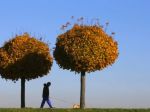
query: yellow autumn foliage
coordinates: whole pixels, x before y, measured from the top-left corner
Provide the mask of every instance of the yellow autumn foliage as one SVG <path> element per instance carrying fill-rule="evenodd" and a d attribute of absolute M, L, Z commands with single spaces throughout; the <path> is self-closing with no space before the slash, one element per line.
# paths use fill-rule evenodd
<path fill-rule="evenodd" d="M 36 78 L 41 77 L 44 75 L 48 74 L 48 73 L 51 68 L 53 60 L 50 54 L 49 46 L 45 43 L 33 37 L 32 37 L 27 33 L 22 34 L 24 35 L 17 35 L 12 39 L 5 43 L 3 47 L 0 48 L 0 73 L 2 78 L 8 79 L 17 80 L 20 78 L 24 78 L 28 80 Z"/>
<path fill-rule="evenodd" d="M 110 36 L 104 32 L 102 28 L 97 25 L 81 25 L 75 24 L 72 29 L 69 30 L 62 34 L 61 34 L 57 37 L 56 46 L 56 47 L 53 54 L 56 61 L 61 68 L 66 69 L 77 72 L 82 72 L 80 71 L 88 72 L 92 72 L 97 70 L 101 70 L 109 65 L 111 65 L 114 63 L 118 56 L 118 46 L 116 41 Z"/>

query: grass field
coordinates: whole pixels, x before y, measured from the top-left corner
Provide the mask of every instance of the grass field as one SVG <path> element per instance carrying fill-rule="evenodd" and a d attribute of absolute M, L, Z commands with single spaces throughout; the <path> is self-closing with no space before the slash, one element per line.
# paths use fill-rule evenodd
<path fill-rule="evenodd" d="M 150 109 L 83 109 L 85 110 L 77 109 L 34 109 L 30 108 L 24 109 L 4 109 L 6 108 L 2 109 L 4 108 L 0 109 L 0 112 L 150 112 Z"/>

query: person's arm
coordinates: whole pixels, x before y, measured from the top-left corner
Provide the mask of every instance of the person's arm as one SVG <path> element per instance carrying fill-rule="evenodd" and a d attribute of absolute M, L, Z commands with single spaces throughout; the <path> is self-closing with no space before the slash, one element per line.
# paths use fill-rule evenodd
<path fill-rule="evenodd" d="M 48 98 L 49 96 L 49 87 L 47 92 Z"/>

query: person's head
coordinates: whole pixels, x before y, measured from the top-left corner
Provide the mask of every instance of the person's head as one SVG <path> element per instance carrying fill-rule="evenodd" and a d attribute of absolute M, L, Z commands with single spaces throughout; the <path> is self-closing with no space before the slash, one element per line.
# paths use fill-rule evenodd
<path fill-rule="evenodd" d="M 51 82 L 47 82 L 47 86 L 50 86 L 51 84 Z"/>

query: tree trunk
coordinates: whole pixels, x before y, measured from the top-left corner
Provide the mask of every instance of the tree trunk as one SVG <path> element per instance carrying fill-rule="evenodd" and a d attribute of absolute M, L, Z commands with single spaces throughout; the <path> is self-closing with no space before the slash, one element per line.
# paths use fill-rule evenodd
<path fill-rule="evenodd" d="M 21 78 L 21 108 L 25 108 L 25 78 Z"/>
<path fill-rule="evenodd" d="M 81 84 L 80 97 L 80 108 L 83 109 L 85 108 L 85 72 L 81 72 Z"/>

